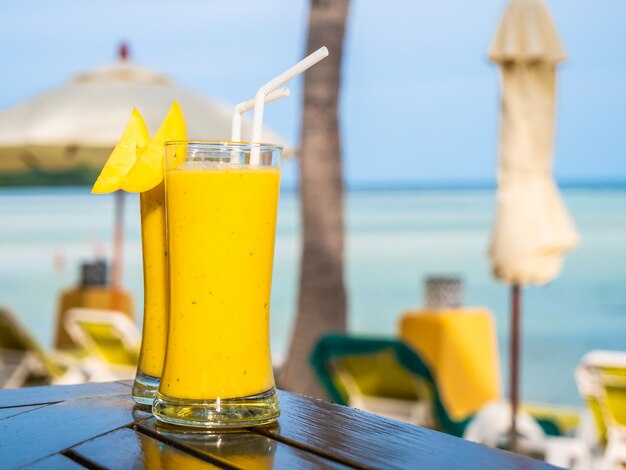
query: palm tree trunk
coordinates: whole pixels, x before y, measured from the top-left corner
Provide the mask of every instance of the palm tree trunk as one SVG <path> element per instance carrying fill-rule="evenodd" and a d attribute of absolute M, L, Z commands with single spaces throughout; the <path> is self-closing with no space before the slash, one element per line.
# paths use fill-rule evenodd
<path fill-rule="evenodd" d="M 298 312 L 287 361 L 282 371 L 279 383 L 281 387 L 306 395 L 320 397 L 325 396 L 309 365 L 309 358 L 312 348 L 321 336 L 330 331 L 346 331 L 346 292 L 344 282 L 344 256 L 343 183 L 338 116 L 338 105 L 340 82 L 340 72 L 345 26 L 348 14 L 349 0 L 312 0 L 310 11 L 307 48 L 309 53 L 324 45 L 328 47 L 330 53 L 329 57 L 312 68 L 304 76 L 304 98 L 300 155 L 300 186 L 302 221 L 302 250 Z"/>

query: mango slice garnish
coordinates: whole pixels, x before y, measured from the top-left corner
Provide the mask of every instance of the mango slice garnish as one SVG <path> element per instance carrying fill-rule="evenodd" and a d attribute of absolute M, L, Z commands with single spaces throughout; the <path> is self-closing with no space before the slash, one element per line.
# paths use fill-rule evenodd
<path fill-rule="evenodd" d="M 140 152 L 148 146 L 150 139 L 147 127 L 140 113 L 134 107 L 125 129 L 121 137 L 101 171 L 93 187 L 91 192 L 98 194 L 109 193 L 120 189 L 121 185 L 128 173 L 135 164 L 138 156 L 138 150 Z"/>
<path fill-rule="evenodd" d="M 164 145 L 166 141 L 182 141 L 187 140 L 187 132 L 184 117 L 180 106 L 178 102 L 174 101 L 156 134 L 151 139 L 146 149 L 139 152 L 136 160 L 130 171 L 126 174 L 120 188 L 129 192 L 145 192 L 155 187 L 163 181 L 164 175 L 164 156 L 165 152 Z"/>

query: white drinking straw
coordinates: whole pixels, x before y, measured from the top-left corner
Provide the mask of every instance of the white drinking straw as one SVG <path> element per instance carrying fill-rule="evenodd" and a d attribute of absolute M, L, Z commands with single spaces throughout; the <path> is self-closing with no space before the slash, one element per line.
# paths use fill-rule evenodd
<path fill-rule="evenodd" d="M 235 106 L 232 119 L 231 136 L 231 142 L 241 142 L 241 132 L 242 118 L 243 114 L 253 108 L 255 103 L 255 99 L 250 99 L 250 100 L 242 102 Z M 265 99 L 265 103 L 270 103 L 290 95 L 290 90 L 286 87 L 277 90 L 269 94 Z"/>
<path fill-rule="evenodd" d="M 262 136 L 262 127 L 264 104 L 268 95 L 282 86 L 287 82 L 328 56 L 328 49 L 324 46 L 319 49 L 271 80 L 265 84 L 257 91 L 254 101 L 254 113 L 251 143 L 260 143 Z M 257 146 L 253 146 L 250 159 L 250 164 L 257 165 L 260 163 L 260 148 Z"/>

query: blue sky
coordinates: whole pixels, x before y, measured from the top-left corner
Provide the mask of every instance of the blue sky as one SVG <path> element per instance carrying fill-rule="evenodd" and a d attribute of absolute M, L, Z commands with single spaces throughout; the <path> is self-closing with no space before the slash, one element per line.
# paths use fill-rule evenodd
<path fill-rule="evenodd" d="M 485 57 L 506 0 L 396 0 L 392 2 L 353 0 L 345 47 L 341 110 L 345 172 L 349 183 L 488 181 L 494 178 L 498 129 L 498 70 Z M 4 2 L 0 8 L 4 26 L 0 29 L 0 62 L 4 65 L 0 80 L 0 105 L 2 109 L 63 83 L 73 74 L 111 61 L 120 40 L 129 40 L 134 60 L 163 72 L 188 87 L 229 104 L 251 96 L 259 85 L 298 60 L 304 53 L 308 0 L 180 0 L 176 2 L 58 0 L 54 2 L 23 0 L 19 2 Z M 561 68 L 556 149 L 556 174 L 560 180 L 626 180 L 626 2 L 619 0 L 576 1 L 548 0 L 548 4 L 570 58 Z M 292 97 L 267 108 L 265 122 L 294 143 L 299 137 L 300 81 L 291 82 Z"/>

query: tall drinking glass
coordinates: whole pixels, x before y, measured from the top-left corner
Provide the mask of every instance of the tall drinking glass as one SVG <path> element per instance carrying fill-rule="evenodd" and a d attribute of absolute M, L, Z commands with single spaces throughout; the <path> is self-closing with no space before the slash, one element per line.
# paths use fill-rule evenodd
<path fill-rule="evenodd" d="M 144 287 L 144 309 L 143 330 L 139 364 L 132 391 L 134 401 L 141 404 L 152 405 L 159 383 L 163 366 L 167 333 L 168 315 L 168 293 L 166 232 L 165 221 L 165 197 L 164 184 L 162 183 L 156 187 L 140 195 Z"/>
<path fill-rule="evenodd" d="M 174 424 L 207 427 L 239 427 L 265 424 L 275 421 L 279 414 L 278 399 L 275 389 L 271 360 L 269 332 L 270 300 L 277 208 L 279 193 L 281 147 L 272 145 L 220 142 L 167 142 L 166 147 L 166 192 L 170 293 L 170 312 L 167 345 L 163 373 L 152 411 L 158 419 Z"/>

